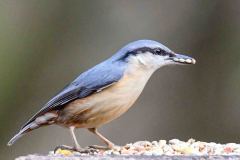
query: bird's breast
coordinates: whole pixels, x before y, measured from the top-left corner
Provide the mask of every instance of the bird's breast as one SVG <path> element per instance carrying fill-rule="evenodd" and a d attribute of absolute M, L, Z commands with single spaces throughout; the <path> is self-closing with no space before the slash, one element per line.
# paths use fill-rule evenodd
<path fill-rule="evenodd" d="M 151 75 L 143 75 L 137 72 L 134 73 L 128 72 L 116 83 L 103 90 L 85 98 L 76 100 L 68 104 L 62 112 L 60 117 L 61 121 L 65 123 L 70 123 L 67 125 L 75 125 L 76 127 L 85 128 L 97 127 L 110 121 L 117 118 L 128 110 L 133 104 L 137 100 L 150 76 Z"/>

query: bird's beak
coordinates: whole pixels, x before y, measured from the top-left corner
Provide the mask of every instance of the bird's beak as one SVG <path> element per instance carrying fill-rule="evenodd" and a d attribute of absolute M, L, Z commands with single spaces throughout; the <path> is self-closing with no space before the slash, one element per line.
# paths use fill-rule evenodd
<path fill-rule="evenodd" d="M 176 63 L 183 64 L 195 64 L 196 62 L 197 61 L 193 58 L 185 55 L 179 54 L 174 54 L 174 56 L 170 57 L 171 60 Z"/>

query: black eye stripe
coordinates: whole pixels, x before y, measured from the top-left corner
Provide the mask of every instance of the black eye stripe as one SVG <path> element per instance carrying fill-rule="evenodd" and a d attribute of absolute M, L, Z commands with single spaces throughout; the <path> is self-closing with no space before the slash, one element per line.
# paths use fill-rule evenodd
<path fill-rule="evenodd" d="M 168 55 L 172 57 L 173 57 L 172 54 L 173 53 L 170 53 L 160 48 L 155 48 L 144 47 L 140 48 L 130 51 L 126 53 L 121 57 L 117 60 L 120 60 L 125 61 L 130 55 L 134 55 L 135 56 L 139 54 L 149 52 L 153 54 L 158 55 L 164 56 Z"/>
<path fill-rule="evenodd" d="M 165 51 L 161 49 L 156 49 L 154 52 L 155 54 L 164 56 L 169 54 Z"/>
<path fill-rule="evenodd" d="M 173 53 L 169 53 L 169 57 L 174 57 L 176 55 Z"/>

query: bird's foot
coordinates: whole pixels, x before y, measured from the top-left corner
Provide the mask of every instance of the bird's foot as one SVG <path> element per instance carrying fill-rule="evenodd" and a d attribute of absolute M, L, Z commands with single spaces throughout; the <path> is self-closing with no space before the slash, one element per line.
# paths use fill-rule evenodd
<path fill-rule="evenodd" d="M 76 147 L 78 148 L 64 145 L 59 145 L 61 146 L 57 146 L 54 150 L 54 153 L 58 154 L 69 155 L 73 153 L 74 152 L 76 152 L 88 154 L 92 154 L 98 151 L 96 150 L 98 149 L 90 148 L 84 148 Z"/>
<path fill-rule="evenodd" d="M 54 153 L 57 154 L 69 155 L 73 153 L 74 152 L 78 152 L 78 151 L 82 149 L 80 148 L 78 148 L 70 146 L 62 145 L 57 146 L 54 150 Z"/>
<path fill-rule="evenodd" d="M 99 150 L 113 150 L 118 151 L 122 148 L 119 146 L 114 145 L 104 146 L 93 145 L 88 147 L 89 148 Z"/>
<path fill-rule="evenodd" d="M 75 147 L 68 146 L 64 145 L 60 145 L 58 146 L 54 149 L 54 153 L 55 153 L 60 150 L 67 150 L 72 151 L 76 151 Z"/>

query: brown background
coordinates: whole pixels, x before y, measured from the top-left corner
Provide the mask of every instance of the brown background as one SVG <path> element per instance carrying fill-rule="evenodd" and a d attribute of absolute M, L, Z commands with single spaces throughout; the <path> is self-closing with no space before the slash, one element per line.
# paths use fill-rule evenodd
<path fill-rule="evenodd" d="M 136 0 L 88 0 L 82 1 L 40 0 L 0 0 L 0 159 L 12 159 L 17 156 L 29 153 L 46 153 L 57 145 L 64 144 L 72 145 L 71 138 L 67 130 L 57 126 L 53 126 L 39 129 L 24 137 L 11 147 L 6 147 L 7 141 L 18 131 L 19 127 L 55 94 L 80 73 L 110 56 L 118 49 L 130 41 L 147 38 L 160 41 L 176 52 L 185 53 L 197 59 L 197 64 L 190 66 L 173 66 L 163 68 L 154 74 L 140 98 L 131 110 L 125 115 L 100 129 L 103 134 L 117 144 L 121 145 L 139 140 L 153 140 L 178 138 L 182 140 L 186 140 L 192 137 L 204 141 L 213 141 L 221 143 L 230 142 L 239 142 L 240 128 L 239 120 L 240 108 L 239 104 L 240 98 L 240 44 L 240 1 L 236 0 Z M 84 146 L 99 143 L 98 139 L 84 130 L 78 130 L 77 135 L 80 144 Z"/>

